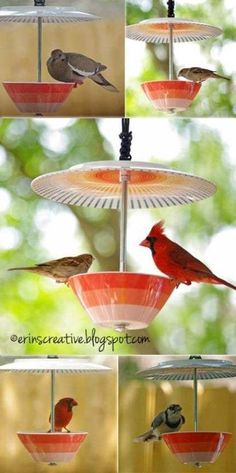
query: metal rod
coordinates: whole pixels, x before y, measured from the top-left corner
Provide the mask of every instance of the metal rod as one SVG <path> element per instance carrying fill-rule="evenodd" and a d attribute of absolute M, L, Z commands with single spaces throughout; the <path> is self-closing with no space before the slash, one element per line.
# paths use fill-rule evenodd
<path fill-rule="evenodd" d="M 38 63 L 38 82 L 41 82 L 42 80 L 42 19 L 40 16 L 37 21 L 38 25 L 38 59 L 37 57 Z"/>
<path fill-rule="evenodd" d="M 174 80 L 174 73 L 173 56 L 173 25 L 171 24 L 169 24 L 169 80 Z"/>
<path fill-rule="evenodd" d="M 194 379 L 193 377 L 194 385 L 194 431 L 197 432 L 198 430 L 198 397 L 197 376 L 197 368 L 194 368 Z"/>
<path fill-rule="evenodd" d="M 55 432 L 55 414 L 54 407 L 55 401 L 54 403 L 55 393 L 55 371 L 53 370 L 51 370 L 51 432 Z"/>
<path fill-rule="evenodd" d="M 120 222 L 120 261 L 119 270 L 122 271 L 126 271 L 126 257 L 127 235 L 127 218 L 128 196 L 128 175 L 127 171 L 123 169 L 120 173 L 120 180 L 122 188 L 121 189 L 121 199 Z"/>

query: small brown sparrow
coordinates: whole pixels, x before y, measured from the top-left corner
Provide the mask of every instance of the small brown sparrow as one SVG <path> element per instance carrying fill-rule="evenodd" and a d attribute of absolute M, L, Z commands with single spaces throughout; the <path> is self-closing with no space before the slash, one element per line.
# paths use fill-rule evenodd
<path fill-rule="evenodd" d="M 181 69 L 178 73 L 178 77 L 182 76 L 183 77 L 189 80 L 196 82 L 202 82 L 210 78 L 221 79 L 230 80 L 230 78 L 225 77 L 218 74 L 213 71 L 206 69 L 198 67 L 191 67 L 189 68 L 185 68 Z"/>
<path fill-rule="evenodd" d="M 31 272 L 37 273 L 41 275 L 49 277 L 53 279 L 59 283 L 63 283 L 67 284 L 68 279 L 72 276 L 82 273 L 86 273 L 89 269 L 91 265 L 95 258 L 89 254 L 83 254 L 78 256 L 72 257 L 64 257 L 56 260 L 52 260 L 32 267 L 28 267 L 10 268 L 9 271 L 16 270 L 25 270 Z"/>

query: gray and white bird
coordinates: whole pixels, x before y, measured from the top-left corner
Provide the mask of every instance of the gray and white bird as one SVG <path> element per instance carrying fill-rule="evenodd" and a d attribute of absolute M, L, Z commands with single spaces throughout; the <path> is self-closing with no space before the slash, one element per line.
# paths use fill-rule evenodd
<path fill-rule="evenodd" d="M 83 83 L 85 79 L 89 78 L 97 84 L 101 86 L 105 89 L 112 92 L 118 92 L 118 89 L 105 79 L 105 77 L 100 73 L 108 68 L 104 65 L 82 54 L 68 52 L 64 52 L 60 49 L 56 49 L 51 52 L 51 55 L 47 61 L 47 66 L 49 74 L 55 79 L 62 82 L 69 82 L 77 84 Z"/>
<path fill-rule="evenodd" d="M 171 404 L 166 410 L 161 412 L 153 419 L 150 430 L 140 435 L 134 439 L 134 442 L 151 442 L 161 440 L 161 434 L 171 432 L 176 432 L 180 430 L 181 426 L 185 423 L 185 419 L 183 415 L 181 415 L 182 407 L 177 404 Z"/>
<path fill-rule="evenodd" d="M 64 257 L 56 260 L 52 260 L 47 262 L 38 264 L 32 267 L 26 267 L 10 268 L 9 271 L 18 270 L 23 270 L 39 274 L 43 276 L 49 277 L 53 279 L 59 283 L 63 283 L 67 284 L 69 278 L 72 276 L 83 273 L 87 273 L 91 265 L 95 258 L 89 254 L 84 254 L 73 257 Z"/>
<path fill-rule="evenodd" d="M 182 76 L 188 80 L 196 82 L 202 82 L 210 78 L 221 79 L 230 80 L 230 78 L 218 74 L 214 71 L 198 67 L 192 67 L 188 68 L 185 68 L 181 69 L 178 73 L 178 77 Z"/>

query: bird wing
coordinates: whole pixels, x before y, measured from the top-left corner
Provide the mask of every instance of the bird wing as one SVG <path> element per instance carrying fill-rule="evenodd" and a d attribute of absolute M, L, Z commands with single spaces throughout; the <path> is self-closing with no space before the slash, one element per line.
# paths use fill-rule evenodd
<path fill-rule="evenodd" d="M 205 69 L 198 67 L 194 67 L 190 69 L 192 70 L 191 71 L 194 73 L 198 74 L 204 72 L 209 72 L 207 73 L 213 72 L 207 69 Z"/>
<path fill-rule="evenodd" d="M 94 75 L 101 71 L 105 70 L 107 68 L 106 66 L 99 63 L 88 57 L 81 54 L 69 53 L 66 54 L 66 55 L 68 59 L 68 64 L 72 71 L 77 74 L 84 77 L 89 77 Z"/>
<path fill-rule="evenodd" d="M 170 250 L 169 255 L 172 261 L 180 266 L 185 270 L 188 270 L 205 274 L 213 274 L 209 268 L 199 260 L 196 258 L 183 248 L 178 245 L 177 244 L 175 249 Z"/>
<path fill-rule="evenodd" d="M 153 430 L 160 426 L 165 420 L 165 414 L 163 410 L 162 412 L 157 415 L 153 420 L 151 426 Z"/>
<path fill-rule="evenodd" d="M 65 257 L 55 260 L 51 260 L 44 263 L 40 263 L 35 266 L 40 267 L 46 267 L 50 268 L 51 266 L 55 267 L 56 265 L 65 266 L 76 266 L 81 262 L 75 257 Z"/>

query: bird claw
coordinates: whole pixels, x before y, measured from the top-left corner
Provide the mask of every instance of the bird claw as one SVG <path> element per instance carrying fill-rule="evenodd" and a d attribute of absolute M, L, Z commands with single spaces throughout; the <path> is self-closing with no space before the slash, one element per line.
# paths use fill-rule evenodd
<path fill-rule="evenodd" d="M 173 278 L 172 277 L 171 281 L 175 282 L 176 286 L 175 284 L 176 290 L 178 288 L 181 283 L 181 282 L 176 280 Z"/>
<path fill-rule="evenodd" d="M 184 284 L 189 286 L 190 285 L 193 283 L 190 281 L 185 281 Z"/>
<path fill-rule="evenodd" d="M 77 88 L 78 85 L 81 85 L 85 82 L 82 80 L 77 80 L 76 84 L 75 82 L 73 88 Z"/>
<path fill-rule="evenodd" d="M 180 286 L 181 283 L 187 285 L 187 286 L 191 285 L 191 281 L 186 280 L 188 281 L 175 281 L 175 279 L 171 279 L 176 282 L 176 287 L 175 285 L 176 289 Z"/>

